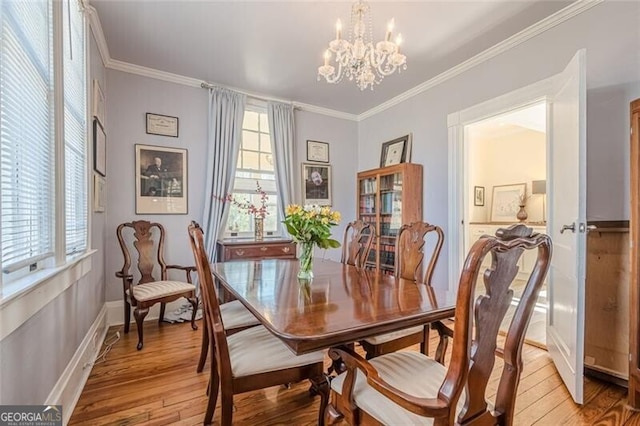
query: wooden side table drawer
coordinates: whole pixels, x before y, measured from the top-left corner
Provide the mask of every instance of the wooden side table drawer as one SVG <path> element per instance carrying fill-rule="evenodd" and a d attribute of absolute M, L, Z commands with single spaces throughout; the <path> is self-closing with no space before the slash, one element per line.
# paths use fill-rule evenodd
<path fill-rule="evenodd" d="M 219 261 L 248 260 L 278 258 L 296 258 L 296 244 L 289 240 L 281 240 L 277 241 L 266 241 L 260 242 L 250 241 L 236 242 L 218 241 L 218 253 Z"/>

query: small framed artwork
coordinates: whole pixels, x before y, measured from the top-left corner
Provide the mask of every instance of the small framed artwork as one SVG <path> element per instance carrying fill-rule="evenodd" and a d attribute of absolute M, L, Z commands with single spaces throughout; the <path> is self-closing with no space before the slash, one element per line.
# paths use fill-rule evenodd
<path fill-rule="evenodd" d="M 474 186 L 474 206 L 484 206 L 485 204 L 485 187 L 481 186 Z"/>
<path fill-rule="evenodd" d="M 94 152 L 94 170 L 102 176 L 106 176 L 106 135 L 102 126 L 96 117 L 93 123 L 93 130 Z"/>
<path fill-rule="evenodd" d="M 100 123 L 104 128 L 105 124 L 105 100 L 104 95 L 101 88 L 98 80 L 93 80 L 93 99 L 92 114 Z"/>
<path fill-rule="evenodd" d="M 175 117 L 150 113 L 146 113 L 146 133 L 164 136 L 174 137 L 178 137 L 178 117 Z"/>
<path fill-rule="evenodd" d="M 104 178 L 95 172 L 94 177 L 94 212 L 104 212 L 106 207 L 106 183 Z"/>
<path fill-rule="evenodd" d="M 526 183 L 522 183 L 520 184 L 516 184 L 493 186 L 490 221 L 493 222 L 508 222 L 506 223 L 518 222 L 516 215 L 519 210 L 520 199 L 526 195 Z"/>
<path fill-rule="evenodd" d="M 329 163 L 329 143 L 309 140 L 307 140 L 307 161 L 325 163 Z"/>
<path fill-rule="evenodd" d="M 383 143 L 382 147 L 380 163 L 380 167 L 384 167 L 407 162 L 410 162 L 411 158 L 411 134 L 409 134 L 393 140 Z"/>
<path fill-rule="evenodd" d="M 135 144 L 136 196 L 136 214 L 188 214 L 188 184 L 187 173 L 188 167 L 187 150 L 183 149 Z"/>
<path fill-rule="evenodd" d="M 323 165 L 306 163 L 302 163 L 302 182 L 303 204 L 312 204 L 324 206 L 330 206 L 332 203 L 331 182 L 331 165 Z"/>

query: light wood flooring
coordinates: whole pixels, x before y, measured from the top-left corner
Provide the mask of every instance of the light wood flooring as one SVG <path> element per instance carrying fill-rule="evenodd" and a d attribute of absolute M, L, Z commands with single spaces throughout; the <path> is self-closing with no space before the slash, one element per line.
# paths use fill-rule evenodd
<path fill-rule="evenodd" d="M 160 326 L 155 322 L 147 322 L 145 326 L 145 345 L 142 351 L 136 351 L 137 338 L 134 324 L 131 332 L 121 338 L 107 355 L 107 361 L 94 367 L 70 421 L 71 425 L 165 425 L 170 424 L 191 425 L 202 424 L 207 398 L 205 394 L 208 379 L 209 363 L 202 374 L 195 372 L 200 348 L 201 331 L 192 331 L 189 324 L 164 324 Z M 554 368 L 547 353 L 543 350 L 525 344 L 524 355 L 525 368 L 519 385 L 515 421 L 516 425 L 640 425 L 640 415 L 626 408 L 626 389 L 587 377 L 585 384 L 585 405 L 579 406 L 574 404 Z M 275 387 L 235 396 L 234 423 L 240 425 L 312 425 L 316 423 L 319 399 L 309 397 L 307 381 L 291 385 L 290 389 Z M 497 388 L 497 376 L 495 372 L 488 389 L 488 396 L 493 397 Z M 122 335 L 122 327 L 112 327 L 107 335 L 109 339 L 119 329 Z M 219 425 L 219 409 L 213 421 Z M 435 348 L 435 336 L 430 347 Z"/>

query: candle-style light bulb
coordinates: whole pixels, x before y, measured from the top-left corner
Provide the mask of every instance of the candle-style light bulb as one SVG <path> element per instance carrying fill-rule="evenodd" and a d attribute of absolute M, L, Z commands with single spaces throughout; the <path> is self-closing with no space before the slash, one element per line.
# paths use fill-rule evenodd
<path fill-rule="evenodd" d="M 341 37 L 342 27 L 342 23 L 340 19 L 338 19 L 336 23 L 336 39 L 338 39 L 338 41 Z"/>
<path fill-rule="evenodd" d="M 389 41 L 391 37 L 391 35 L 395 25 L 395 21 L 393 17 L 388 23 L 387 27 L 386 40 L 387 41 Z"/>
<path fill-rule="evenodd" d="M 403 41 L 402 36 L 403 35 L 399 34 L 398 35 L 396 38 L 395 43 L 398 49 L 397 50 L 399 53 L 399 49 L 402 42 Z"/>
<path fill-rule="evenodd" d="M 327 66 L 329 62 L 329 60 L 331 56 L 331 54 L 329 50 L 326 50 L 324 54 L 324 65 Z"/>

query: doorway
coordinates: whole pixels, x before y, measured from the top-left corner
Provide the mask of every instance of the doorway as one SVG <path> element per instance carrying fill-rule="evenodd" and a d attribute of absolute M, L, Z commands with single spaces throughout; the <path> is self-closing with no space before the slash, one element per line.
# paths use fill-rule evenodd
<path fill-rule="evenodd" d="M 546 206 L 545 202 L 547 167 L 546 130 L 546 103 L 542 101 L 464 125 L 464 166 L 468 209 L 465 213 L 463 233 L 465 253 L 483 235 L 495 235 L 497 230 L 520 222 L 540 233 L 546 233 Z M 526 333 L 526 342 L 546 349 L 547 289 L 545 284 L 541 291 Z M 506 332 L 529 275 L 535 263 L 536 252 L 526 250 L 519 262 L 519 272 L 513 285 L 514 300 L 501 325 L 501 331 Z M 478 293 L 485 292 L 480 277 L 476 288 Z M 489 267 L 491 259 L 487 256 L 483 268 Z"/>

